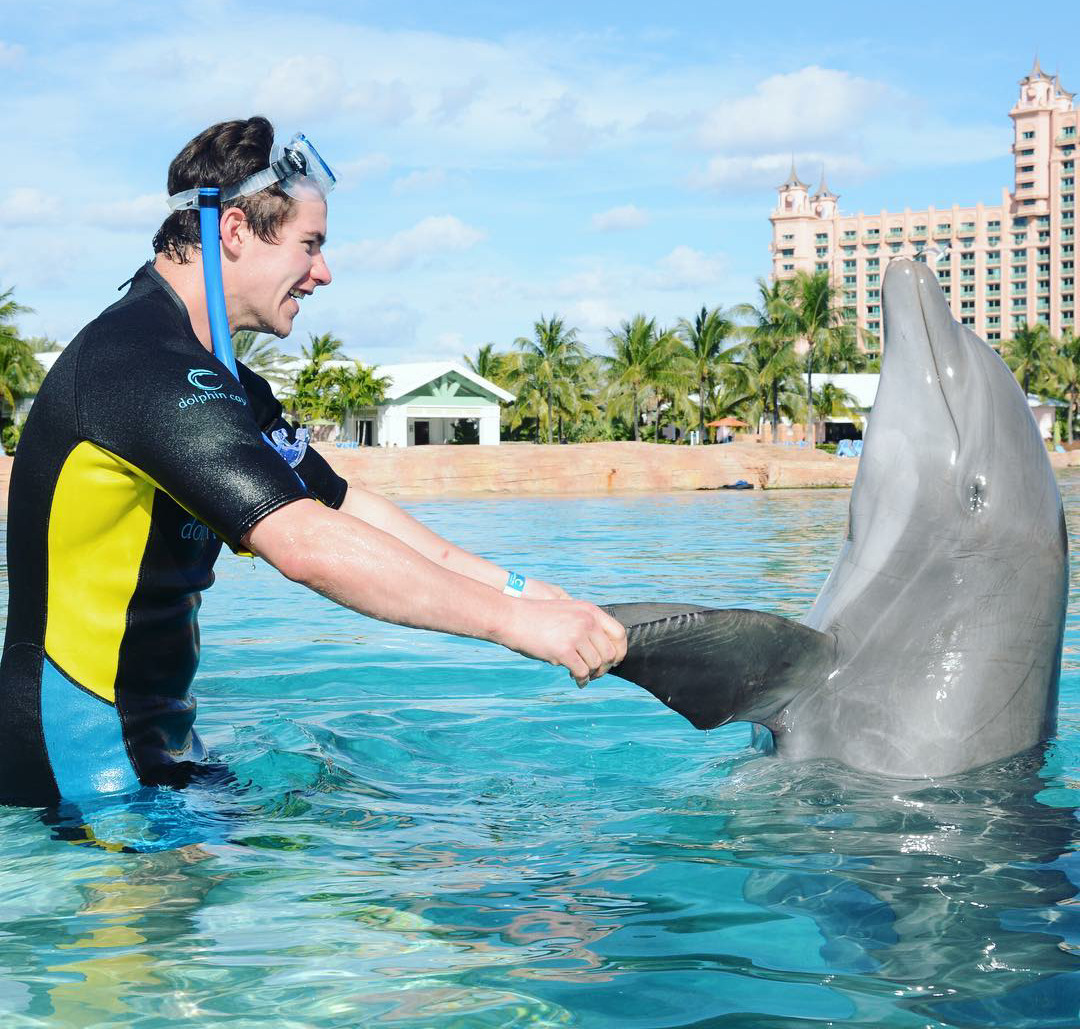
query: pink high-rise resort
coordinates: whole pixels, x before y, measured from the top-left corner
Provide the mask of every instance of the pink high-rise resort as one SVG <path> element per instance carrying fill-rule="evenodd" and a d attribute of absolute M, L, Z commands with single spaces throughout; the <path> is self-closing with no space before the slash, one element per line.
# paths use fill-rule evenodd
<path fill-rule="evenodd" d="M 857 324 L 881 339 L 881 283 L 887 261 L 896 256 L 914 257 L 933 246 L 948 252 L 934 266 L 956 318 L 996 347 L 1022 325 L 1044 323 L 1055 336 L 1075 327 L 1075 165 L 1080 111 L 1057 77 L 1043 73 L 1037 60 L 1031 72 L 1020 81 L 1019 97 L 1009 113 L 1014 125 L 1014 182 L 1002 190 L 1001 203 L 851 215 L 842 214 L 824 179 L 814 193 L 798 178 L 793 164 L 789 179 L 779 187 L 778 203 L 770 218 L 773 228 L 772 277 L 789 278 L 797 271 L 828 271 Z"/>

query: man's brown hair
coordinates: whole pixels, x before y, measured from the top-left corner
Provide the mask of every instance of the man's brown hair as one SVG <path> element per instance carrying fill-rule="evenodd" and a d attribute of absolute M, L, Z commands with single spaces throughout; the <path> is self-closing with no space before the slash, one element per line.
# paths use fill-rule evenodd
<path fill-rule="evenodd" d="M 228 187 L 237 185 L 249 176 L 268 167 L 274 136 L 273 126 L 265 117 L 256 116 L 249 119 L 222 122 L 209 127 L 189 142 L 171 162 L 168 171 L 168 192 L 170 196 L 189 189 L 206 186 Z M 253 232 L 266 243 L 278 243 L 277 232 L 293 213 L 294 201 L 276 184 L 250 196 L 230 200 L 227 205 L 242 210 Z M 199 214 L 197 209 L 170 213 L 153 239 L 153 252 L 185 264 L 200 247 Z"/>

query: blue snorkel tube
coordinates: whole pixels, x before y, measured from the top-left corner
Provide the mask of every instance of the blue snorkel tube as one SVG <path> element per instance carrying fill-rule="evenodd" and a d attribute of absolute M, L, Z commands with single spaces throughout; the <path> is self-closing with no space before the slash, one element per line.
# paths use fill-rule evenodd
<path fill-rule="evenodd" d="M 228 368 L 234 377 L 239 377 L 231 340 L 225 303 L 222 274 L 220 246 L 220 218 L 221 212 L 220 189 L 216 187 L 199 187 L 198 200 L 201 248 L 207 309 L 214 355 Z"/>

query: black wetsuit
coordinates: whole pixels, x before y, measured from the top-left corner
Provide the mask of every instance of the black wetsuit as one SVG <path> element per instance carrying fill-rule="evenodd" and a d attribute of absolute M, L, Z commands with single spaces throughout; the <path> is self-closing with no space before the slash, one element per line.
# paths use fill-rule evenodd
<path fill-rule="evenodd" d="M 347 486 L 284 420 L 267 382 L 241 365 L 239 382 L 196 339 L 182 301 L 149 264 L 137 273 L 126 295 L 87 326 L 63 352 L 46 378 L 26 422 L 12 471 L 8 517 L 9 614 L 0 677 L 0 802 L 38 804 L 159 784 L 184 784 L 206 756 L 194 728 L 195 700 L 189 691 L 200 655 L 197 616 L 201 591 L 210 586 L 222 541 L 237 551 L 243 537 L 263 516 L 294 500 L 311 496 L 335 508 L 343 502 Z"/>

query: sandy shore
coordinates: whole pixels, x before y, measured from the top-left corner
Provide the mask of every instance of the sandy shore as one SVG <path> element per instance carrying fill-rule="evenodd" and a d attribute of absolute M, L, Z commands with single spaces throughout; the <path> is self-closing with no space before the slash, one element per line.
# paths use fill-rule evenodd
<path fill-rule="evenodd" d="M 624 492 L 716 489 L 739 480 L 749 481 L 756 489 L 846 487 L 852 484 L 858 465 L 857 459 L 837 458 L 823 452 L 748 442 L 699 447 L 620 442 L 553 446 L 518 443 L 491 447 L 463 446 L 342 449 L 319 443 L 319 449 L 344 478 L 390 496 L 415 499 L 454 496 L 602 495 Z M 0 502 L 5 508 L 12 459 L 0 454 Z M 1080 467 L 1080 450 L 1050 457 L 1055 468 Z"/>

